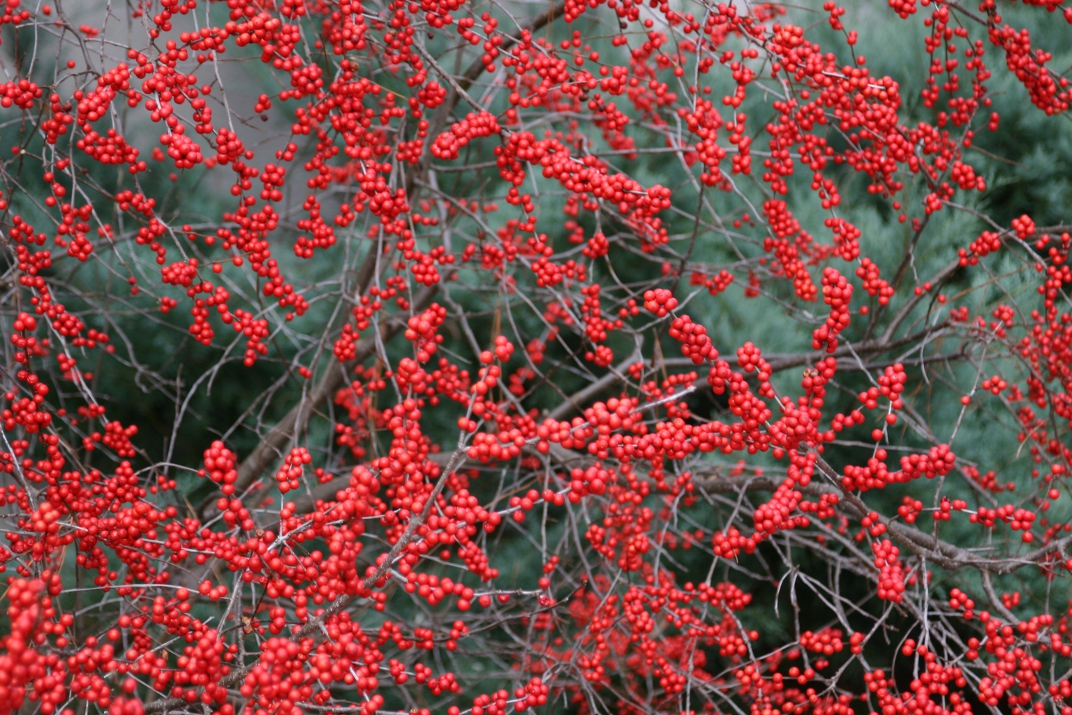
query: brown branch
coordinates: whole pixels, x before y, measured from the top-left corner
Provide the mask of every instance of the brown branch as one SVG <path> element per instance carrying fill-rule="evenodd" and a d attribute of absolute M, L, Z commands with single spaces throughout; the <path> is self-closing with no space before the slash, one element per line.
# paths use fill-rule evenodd
<path fill-rule="evenodd" d="M 838 359 L 837 369 L 852 370 L 860 369 L 855 356 L 880 354 L 926 338 L 946 325 L 942 323 L 895 340 L 888 335 L 882 338 L 862 341 L 855 345 L 843 345 L 830 354 L 813 351 L 797 353 L 776 353 L 764 355 L 764 359 L 770 364 L 773 373 L 796 367 L 811 365 L 830 355 Z M 560 420 L 575 412 L 583 411 L 583 405 L 604 391 L 621 382 L 621 376 L 632 365 L 643 361 L 643 357 L 634 355 L 616 366 L 612 370 L 559 405 L 549 413 L 548 418 Z M 690 358 L 664 358 L 661 364 L 668 368 L 692 368 L 696 367 Z M 732 365 L 739 363 L 736 355 L 727 355 L 722 358 Z M 952 356 L 946 355 L 942 359 L 947 359 Z"/>
<path fill-rule="evenodd" d="M 890 534 L 915 555 L 931 561 L 948 570 L 955 571 L 966 566 L 974 568 L 984 574 L 1009 574 L 1026 565 L 1036 565 L 1056 553 L 1061 555 L 1072 543 L 1072 535 L 1051 542 L 1019 557 L 1007 558 L 994 558 L 980 555 L 923 532 L 908 524 L 880 515 L 879 519 Z M 860 519 L 872 511 L 857 494 L 844 488 L 837 473 L 829 463 L 817 455 L 817 464 L 822 474 L 835 484 L 827 493 L 837 493 L 841 499 L 840 506 Z"/>
<path fill-rule="evenodd" d="M 881 340 L 889 340 L 893 334 L 919 302 L 925 297 L 934 293 L 961 268 L 958 258 L 948 264 L 932 278 L 931 282 L 935 289 L 928 293 L 913 294 L 890 323 L 886 329 Z"/>

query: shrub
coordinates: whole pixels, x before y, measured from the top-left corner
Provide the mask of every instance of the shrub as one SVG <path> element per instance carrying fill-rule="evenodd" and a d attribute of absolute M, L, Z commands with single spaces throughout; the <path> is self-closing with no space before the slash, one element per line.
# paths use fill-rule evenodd
<path fill-rule="evenodd" d="M 6 82 L 0 88 L 2 283 L 1 543 L 0 713 L 503 714 L 508 712 L 961 715 L 986 711 L 1072 715 L 1069 487 L 1072 367 L 1067 210 L 1069 28 L 1062 1 L 1013 3 L 891 0 L 886 7 L 595 0 L 541 4 L 517 1 L 179 0 L 70 8 L 8 0 L 0 20 Z"/>

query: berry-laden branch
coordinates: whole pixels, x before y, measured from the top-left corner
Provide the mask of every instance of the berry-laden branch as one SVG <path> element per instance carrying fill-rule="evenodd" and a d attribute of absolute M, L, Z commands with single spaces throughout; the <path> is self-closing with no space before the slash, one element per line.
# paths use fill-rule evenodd
<path fill-rule="evenodd" d="M 373 588 L 382 587 L 389 570 L 414 540 L 416 532 L 426 520 L 437 498 L 447 483 L 447 478 L 462 461 L 465 447 L 464 434 L 458 446 L 432 490 L 420 513 L 410 520 L 402 534 L 390 550 L 361 582 L 356 592 L 340 596 L 326 609 L 310 620 L 294 633 L 292 642 L 296 643 L 318 632 L 328 620 L 339 613 L 358 598 L 372 593 Z M 240 683 L 252 672 L 256 671 L 258 662 L 230 673 L 219 681 L 219 687 L 228 688 Z M 179 698 L 150 702 L 144 709 L 145 713 L 164 712 L 182 705 L 186 700 Z"/>
<path fill-rule="evenodd" d="M 330 359 L 320 381 L 308 397 L 290 411 L 261 442 L 256 450 L 242 461 L 236 486 L 241 489 L 248 487 L 277 458 L 286 444 L 302 431 L 302 425 L 342 386 L 344 373 Z M 483 62 L 473 62 L 457 82 L 449 78 L 454 92 L 447 95 L 436 116 L 436 129 L 433 134 L 441 132 L 454 107 L 465 91 L 484 70 Z M 353 293 L 359 298 L 366 294 L 380 264 L 382 248 L 381 242 L 368 251 L 359 269 Z M 562 15 L 566 4 L 560 3 L 549 8 L 547 12 L 536 16 L 519 30 L 521 34 L 535 32 Z M 420 174 L 428 174 L 429 168 L 426 164 L 418 171 L 410 172 L 405 178 L 405 195 L 411 197 L 416 193 Z M 358 344 L 354 354 L 354 362 L 362 362 L 372 351 L 372 344 Z M 424 309 L 434 295 L 434 290 L 426 290 L 415 302 L 415 310 Z M 386 341 L 393 337 L 399 324 L 396 319 L 382 340 Z M 502 43 L 502 51 L 507 51 L 517 41 L 508 36 Z"/>
<path fill-rule="evenodd" d="M 304 424 L 346 384 L 346 368 L 329 359 L 321 378 L 302 400 L 286 414 L 258 444 L 255 450 L 241 462 L 237 471 L 237 478 L 234 484 L 236 489 L 245 490 L 268 468 L 287 443 L 302 433 Z M 406 323 L 405 316 L 395 315 L 386 320 L 380 330 L 380 342 L 386 342 L 402 331 Z M 376 349 L 376 339 L 364 338 L 353 345 L 353 360 L 358 362 L 368 358 Z M 415 298 L 413 307 L 416 311 L 428 307 L 437 292 L 433 285 L 424 289 Z M 205 503 L 199 511 L 203 514 L 210 503 Z"/>
<path fill-rule="evenodd" d="M 506 715 L 528 711 L 585 715 L 973 715 L 1071 715 L 1072 451 L 1072 237 L 1059 177 L 1067 158 L 1071 14 L 1057 1 L 960 6 L 941 0 L 866 5 L 569 0 L 541 6 L 519 0 L 170 0 L 128 5 L 6 2 L 0 16 L 0 276 L 0 715 L 298 715 L 302 713 Z"/>

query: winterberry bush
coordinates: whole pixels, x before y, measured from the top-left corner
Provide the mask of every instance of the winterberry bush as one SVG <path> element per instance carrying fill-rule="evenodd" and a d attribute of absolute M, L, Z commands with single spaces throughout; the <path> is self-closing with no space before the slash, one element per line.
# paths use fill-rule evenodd
<path fill-rule="evenodd" d="M 508 713 L 814 715 L 1072 715 L 1072 441 L 1072 321 L 1069 202 L 1072 11 L 1057 0 L 959 2 L 908 0 L 858 4 L 603 0 L 225 0 L 70 3 L 5 0 L 0 18 L 0 323 L 3 333 L 0 384 L 0 715 L 391 713 L 504 715 Z"/>

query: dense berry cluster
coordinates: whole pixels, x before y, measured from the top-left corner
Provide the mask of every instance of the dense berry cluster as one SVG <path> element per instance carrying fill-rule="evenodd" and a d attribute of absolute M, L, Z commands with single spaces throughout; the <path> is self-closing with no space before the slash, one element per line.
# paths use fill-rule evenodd
<path fill-rule="evenodd" d="M 1029 124 L 1002 104 L 1008 94 L 1041 122 L 1068 111 L 1072 93 L 1045 41 L 1059 0 L 967 7 L 942 0 L 889 0 L 888 7 L 569 0 L 536 9 L 525 1 L 175 0 L 99 8 L 108 21 L 124 12 L 125 35 L 61 5 L 0 3 L 0 43 L 11 56 L 0 91 L 0 135 L 10 143 L 0 182 L 0 308 L 5 366 L 0 372 L 0 715 L 394 713 L 492 715 L 526 712 L 835 715 L 972 715 L 982 706 L 1014 715 L 1072 714 L 1069 505 L 1072 345 L 1068 222 L 986 193 L 991 184 L 1015 195 L 1032 171 L 986 141 Z M 922 77 L 869 46 L 884 34 L 912 30 Z"/>

